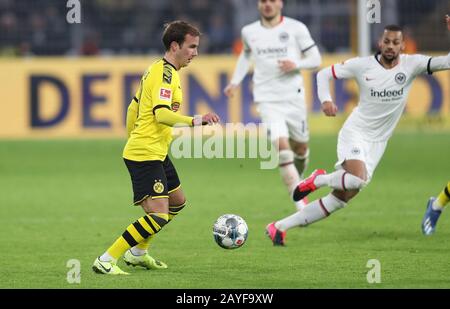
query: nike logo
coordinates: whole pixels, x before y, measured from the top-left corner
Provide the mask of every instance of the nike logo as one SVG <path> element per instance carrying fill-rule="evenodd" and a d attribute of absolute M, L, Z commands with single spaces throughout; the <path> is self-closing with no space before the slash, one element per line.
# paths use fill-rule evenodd
<path fill-rule="evenodd" d="M 111 267 L 109 268 L 105 268 L 101 263 L 97 263 L 102 267 L 100 268 L 104 268 L 102 269 L 107 272 L 107 273 L 111 271 Z"/>
<path fill-rule="evenodd" d="M 375 79 L 374 78 L 365 77 L 366 81 L 370 81 Z"/>

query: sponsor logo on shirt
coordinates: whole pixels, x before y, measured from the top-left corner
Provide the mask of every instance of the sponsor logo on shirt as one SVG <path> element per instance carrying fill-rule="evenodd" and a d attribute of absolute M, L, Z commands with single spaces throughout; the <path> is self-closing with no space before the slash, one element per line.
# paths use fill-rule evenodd
<path fill-rule="evenodd" d="M 385 89 L 381 91 L 376 91 L 378 90 L 371 89 L 371 96 L 374 97 L 381 98 L 385 98 L 398 97 L 403 96 L 404 90 L 404 88 L 403 88 L 399 90 L 389 90 L 389 91 Z"/>
<path fill-rule="evenodd" d="M 256 49 L 257 55 L 266 55 L 283 54 L 283 55 L 287 54 L 287 47 L 269 47 L 267 48 L 258 48 Z"/>
<path fill-rule="evenodd" d="M 160 88 L 160 92 L 159 96 L 160 100 L 167 101 L 171 101 L 172 94 L 172 90 L 167 88 Z"/>

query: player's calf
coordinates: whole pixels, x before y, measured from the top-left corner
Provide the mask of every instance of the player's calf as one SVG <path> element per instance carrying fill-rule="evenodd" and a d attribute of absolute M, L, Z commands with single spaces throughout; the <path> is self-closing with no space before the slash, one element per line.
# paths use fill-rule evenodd
<path fill-rule="evenodd" d="M 300 181 L 300 177 L 296 168 L 294 164 L 294 152 L 289 149 L 284 149 L 279 151 L 279 168 L 281 177 L 284 183 L 287 188 L 289 193 L 291 193 L 296 184 Z"/>
<path fill-rule="evenodd" d="M 303 179 L 303 174 L 304 172 L 307 168 L 309 161 L 309 152 L 310 154 L 309 148 L 307 148 L 304 154 L 300 154 L 296 153 L 294 155 L 294 164 L 299 174 L 301 179 Z"/>

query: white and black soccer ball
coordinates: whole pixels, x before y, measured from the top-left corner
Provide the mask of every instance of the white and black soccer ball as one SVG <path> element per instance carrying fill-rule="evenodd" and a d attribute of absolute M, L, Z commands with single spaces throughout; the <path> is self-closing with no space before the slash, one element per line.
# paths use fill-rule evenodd
<path fill-rule="evenodd" d="M 213 233 L 214 239 L 219 246 L 225 249 L 235 249 L 241 247 L 245 242 L 247 238 L 248 234 L 248 227 L 244 219 L 238 215 L 232 214 L 226 214 L 219 217 L 216 221 L 213 226 Z"/>

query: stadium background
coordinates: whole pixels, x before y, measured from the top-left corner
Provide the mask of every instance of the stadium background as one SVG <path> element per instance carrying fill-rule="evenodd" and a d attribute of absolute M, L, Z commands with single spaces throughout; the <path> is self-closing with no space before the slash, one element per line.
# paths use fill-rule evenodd
<path fill-rule="evenodd" d="M 292 209 L 275 170 L 260 172 L 257 160 L 178 160 L 177 165 L 192 206 L 155 243 L 156 255 L 169 261 L 172 271 L 159 275 L 159 281 L 153 281 L 142 271 L 126 282 L 103 281 L 88 272 L 89 264 L 140 211 L 128 208 L 130 193 L 129 180 L 120 160 L 125 134 L 124 121 L 125 111 L 142 72 L 163 52 L 160 41 L 162 23 L 176 19 L 188 20 L 198 25 L 203 32 L 199 57 L 187 68 L 181 71 L 185 100 L 182 111 L 191 114 L 209 110 L 217 112 L 224 122 L 259 122 L 251 97 L 251 78 L 247 76 L 238 95 L 229 100 L 221 93 L 230 78 L 240 47 L 240 27 L 258 18 L 255 0 L 150 0 L 103 0 L 81 1 L 82 16 L 80 25 L 66 22 L 67 6 L 64 0 L 0 0 L 0 190 L 1 246 L 7 253 L 0 263 L 1 287 L 70 287 L 66 280 L 66 260 L 73 258 L 81 259 L 83 268 L 81 287 L 161 287 L 165 288 L 314 287 L 370 287 L 365 280 L 365 262 L 372 257 L 380 257 L 384 266 L 383 287 L 449 287 L 447 258 L 449 221 L 443 218 L 438 235 L 424 243 L 417 226 L 428 195 L 437 193 L 448 179 L 450 91 L 450 71 L 418 78 L 410 94 L 407 109 L 373 183 L 354 203 L 361 204 L 336 215 L 334 219 L 291 235 L 289 250 L 281 253 L 270 248 L 269 255 L 276 255 L 279 263 L 266 265 L 266 257 L 270 244 L 261 231 L 269 221 L 289 214 Z M 283 14 L 300 19 L 308 26 L 323 55 L 323 66 L 342 61 L 357 54 L 356 0 L 287 0 Z M 382 0 L 381 24 L 371 24 L 373 48 L 384 24 L 397 23 L 405 27 L 408 53 L 448 54 L 450 37 L 444 26 L 443 15 L 450 10 L 450 3 L 445 0 Z M 337 131 L 357 100 L 357 88 L 353 82 L 341 81 L 334 83 L 335 98 L 342 114 L 335 119 L 326 119 L 319 111 L 314 82 L 315 72 L 303 72 L 310 114 L 312 161 L 309 171 L 319 166 L 333 167 Z M 250 227 L 250 242 L 236 252 L 222 252 L 213 243 L 210 229 L 215 218 L 226 212 L 237 212 L 247 219 Z M 430 259 L 435 261 L 430 274 L 423 276 L 422 263 Z M 193 256 L 196 260 L 187 266 L 184 261 Z M 183 239 L 175 246 L 169 239 Z M 233 282 L 233 275 L 241 277 L 240 282 Z M 210 271 L 215 271 L 215 280 L 210 278 Z"/>

